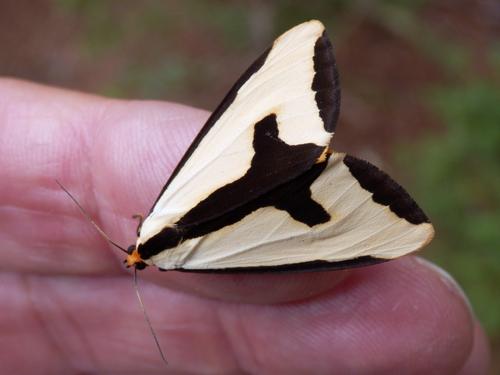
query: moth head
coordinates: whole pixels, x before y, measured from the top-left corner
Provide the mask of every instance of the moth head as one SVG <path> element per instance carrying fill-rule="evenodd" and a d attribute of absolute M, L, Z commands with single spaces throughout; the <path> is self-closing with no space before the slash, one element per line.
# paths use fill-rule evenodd
<path fill-rule="evenodd" d="M 127 253 L 128 255 L 125 260 L 124 262 L 128 268 L 134 266 L 137 270 L 141 270 L 147 267 L 147 264 L 144 262 L 139 253 L 136 245 L 130 245 L 127 249 Z"/>

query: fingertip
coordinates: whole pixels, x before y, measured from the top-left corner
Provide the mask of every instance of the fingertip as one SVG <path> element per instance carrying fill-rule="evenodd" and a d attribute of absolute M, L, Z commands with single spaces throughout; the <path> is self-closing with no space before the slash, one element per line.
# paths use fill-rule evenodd
<path fill-rule="evenodd" d="M 436 265 L 425 259 L 419 257 L 407 256 L 395 262 L 396 267 L 402 267 L 401 281 L 407 284 L 409 295 L 406 296 L 407 302 L 414 303 L 414 311 L 403 317 L 408 323 L 413 325 L 414 340 L 424 346 L 414 348 L 420 352 L 414 359 L 414 368 L 420 368 L 421 373 L 455 374 L 459 371 L 472 349 L 474 338 L 474 321 L 472 308 L 464 292 L 451 275 Z M 397 319 L 397 315 L 392 318 Z"/>
<path fill-rule="evenodd" d="M 463 367 L 457 375 L 486 375 L 490 373 L 491 361 L 491 351 L 487 337 L 483 329 L 477 320 L 474 325 L 474 337 L 472 349 Z"/>
<path fill-rule="evenodd" d="M 258 359 L 259 366 L 268 366 L 282 372 L 295 368 L 302 368 L 304 360 L 308 358 L 322 368 L 337 373 L 384 373 L 453 374 L 460 370 L 471 349 L 473 328 L 471 316 L 465 302 L 458 292 L 451 290 L 436 271 L 423 265 L 410 256 L 405 258 L 374 266 L 353 270 L 337 287 L 306 301 L 281 305 L 274 309 L 247 306 L 237 309 L 237 318 L 228 313 L 223 316 L 228 319 L 229 329 L 245 329 L 247 345 L 252 350 L 246 356 Z"/>

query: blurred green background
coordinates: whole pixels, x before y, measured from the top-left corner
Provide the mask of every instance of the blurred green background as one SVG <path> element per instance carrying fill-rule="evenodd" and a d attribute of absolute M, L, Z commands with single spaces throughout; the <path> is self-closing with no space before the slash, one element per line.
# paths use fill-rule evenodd
<path fill-rule="evenodd" d="M 496 1 L 439 0 L 347 1 L 243 1 L 79 0 L 21 0 L 0 2 L 0 74 L 116 97 L 167 100 L 213 109 L 236 78 L 278 35 L 297 23 L 313 18 L 323 20 L 335 46 L 342 85 L 342 108 L 334 148 L 366 158 L 387 170 L 404 184 L 429 215 L 436 227 L 437 237 L 423 254 L 450 272 L 464 287 L 478 316 L 486 328 L 493 345 L 494 373 L 500 373 L 500 43 L 500 3 Z"/>

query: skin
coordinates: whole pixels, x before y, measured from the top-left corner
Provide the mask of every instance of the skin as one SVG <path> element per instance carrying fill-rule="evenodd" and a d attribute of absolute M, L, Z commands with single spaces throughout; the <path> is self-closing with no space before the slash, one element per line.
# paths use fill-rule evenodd
<path fill-rule="evenodd" d="M 374 266 L 339 272 L 250 275 L 219 275 L 160 272 L 151 267 L 140 273 L 139 286 L 151 320 L 169 362 L 168 369 L 162 362 L 135 297 L 130 274 L 121 263 L 125 256 L 103 240 L 54 181 L 58 179 L 74 195 L 109 236 L 124 246 L 134 243 L 136 222 L 130 216 L 135 213 L 147 213 L 158 192 L 207 116 L 206 112 L 170 103 L 112 100 L 13 80 L 0 80 L 0 245 L 1 264 L 0 283 L 0 374 L 86 374 L 243 373 L 276 374 L 312 373 L 321 374 L 486 374 L 489 362 L 489 348 L 484 333 L 471 312 L 463 294 L 451 278 L 429 263 L 411 256 Z"/>

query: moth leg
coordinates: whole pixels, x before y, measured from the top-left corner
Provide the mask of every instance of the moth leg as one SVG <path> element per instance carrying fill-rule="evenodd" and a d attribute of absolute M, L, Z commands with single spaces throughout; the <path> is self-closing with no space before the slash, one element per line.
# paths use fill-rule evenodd
<path fill-rule="evenodd" d="M 316 164 L 325 162 L 326 161 L 327 161 L 330 156 L 333 152 L 329 147 L 328 145 L 323 151 L 316 161 Z"/>
<path fill-rule="evenodd" d="M 144 219 L 143 215 L 139 214 L 135 214 L 131 216 L 133 217 L 132 218 L 138 221 L 138 225 L 136 230 L 137 234 L 138 237 L 143 223 Z"/>

